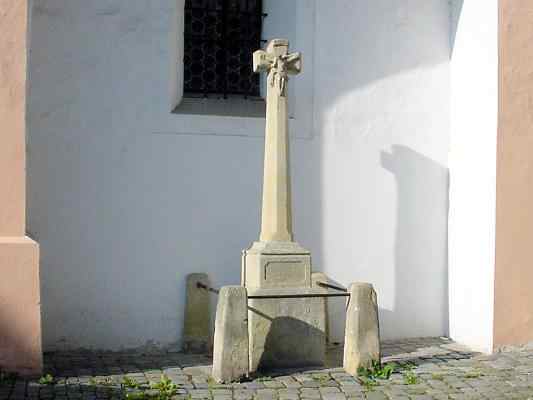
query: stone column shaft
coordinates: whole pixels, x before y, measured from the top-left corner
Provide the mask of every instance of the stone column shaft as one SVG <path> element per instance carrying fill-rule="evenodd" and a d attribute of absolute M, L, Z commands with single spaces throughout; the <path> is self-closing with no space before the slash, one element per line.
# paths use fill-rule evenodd
<path fill-rule="evenodd" d="M 267 97 L 265 144 L 264 176 L 263 187 L 262 218 L 260 241 L 264 242 L 271 241 L 293 241 L 292 226 L 291 194 L 289 154 L 287 97 L 284 90 L 275 85 L 268 84 Z M 272 69 L 268 75 L 268 82 L 273 82 L 275 73 Z"/>

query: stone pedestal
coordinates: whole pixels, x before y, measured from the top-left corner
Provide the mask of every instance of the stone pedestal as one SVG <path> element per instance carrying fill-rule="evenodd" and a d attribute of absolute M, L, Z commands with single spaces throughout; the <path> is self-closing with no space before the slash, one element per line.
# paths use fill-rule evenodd
<path fill-rule="evenodd" d="M 273 288 L 296 287 L 311 287 L 311 257 L 310 252 L 294 242 L 255 242 L 250 249 L 244 251 L 243 256 L 243 282 L 245 286 L 253 288 Z"/>
<path fill-rule="evenodd" d="M 260 369 L 312 366 L 320 366 L 324 364 L 325 356 L 325 303 L 323 298 L 306 298 L 276 299 L 267 298 L 263 299 L 248 299 L 248 307 L 250 372 Z M 312 294 L 323 293 L 323 290 L 310 288 L 250 289 L 248 291 L 249 296 L 265 295 L 269 296 L 288 294 Z"/>
<path fill-rule="evenodd" d="M 307 295 L 325 293 L 322 289 L 311 287 L 311 257 L 309 252 L 294 242 L 256 242 L 243 254 L 243 281 L 248 290 L 249 299 L 248 303 L 250 372 L 265 368 L 279 368 L 323 365 L 325 357 L 325 343 L 326 315 L 324 298 L 252 298 L 256 296 Z"/>

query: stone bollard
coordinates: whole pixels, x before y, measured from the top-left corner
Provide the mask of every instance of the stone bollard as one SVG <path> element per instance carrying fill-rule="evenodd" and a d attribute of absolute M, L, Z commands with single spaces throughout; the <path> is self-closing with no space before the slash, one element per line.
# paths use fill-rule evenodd
<path fill-rule="evenodd" d="M 372 285 L 368 283 L 352 283 L 349 288 L 350 297 L 348 300 L 345 333 L 344 358 L 344 368 L 348 374 L 356 375 L 359 367 L 370 367 L 373 361 L 381 362 L 377 297 Z"/>
<path fill-rule="evenodd" d="M 183 351 L 187 353 L 206 353 L 210 351 L 211 343 L 210 314 L 210 303 L 209 292 L 204 289 L 198 288 L 197 284 L 200 283 L 209 287 L 210 283 L 207 274 L 203 273 L 195 273 L 187 275 L 186 292 L 186 299 L 183 336 Z"/>
<path fill-rule="evenodd" d="M 221 288 L 217 307 L 215 327 L 213 358 L 213 367 L 212 374 L 215 381 L 219 383 L 233 382 L 249 375 L 249 352 L 247 294 L 246 288 L 242 286 L 227 286 Z"/>

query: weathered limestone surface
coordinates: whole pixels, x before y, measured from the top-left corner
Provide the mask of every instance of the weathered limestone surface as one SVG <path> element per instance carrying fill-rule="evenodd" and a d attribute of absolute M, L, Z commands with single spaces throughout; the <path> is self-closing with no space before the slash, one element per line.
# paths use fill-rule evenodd
<path fill-rule="evenodd" d="M 301 55 L 298 53 L 288 54 L 289 43 L 285 39 L 273 39 L 268 43 L 265 51 L 259 50 L 253 53 L 253 67 L 255 72 L 267 72 L 266 125 L 264 167 L 262 214 L 260 241 L 265 242 L 275 241 L 286 242 L 293 242 L 292 224 L 291 191 L 289 164 L 288 109 L 287 88 L 288 76 L 300 73 L 301 69 Z"/>
<path fill-rule="evenodd" d="M 288 52 L 288 40 L 274 39 L 268 43 L 265 50 L 258 50 L 253 54 L 254 72 L 267 72 L 267 100 L 262 214 L 260 239 L 243 253 L 242 282 L 248 290 L 249 296 L 256 295 L 302 294 L 323 293 L 322 289 L 312 289 L 311 276 L 311 253 L 293 240 L 291 206 L 291 195 L 287 106 L 287 87 L 289 75 L 297 75 L 301 70 L 301 54 Z M 322 365 L 325 357 L 325 303 L 323 298 L 298 298 L 288 299 L 271 298 L 267 299 L 248 299 L 250 372 L 265 368 Z"/>
<path fill-rule="evenodd" d="M 311 287 L 311 256 L 309 251 L 303 248 L 294 242 L 255 242 L 252 247 L 244 252 L 243 259 L 245 277 L 244 281 L 246 286 L 258 288 L 306 287 Z"/>
<path fill-rule="evenodd" d="M 380 350 L 378 313 L 377 296 L 371 284 L 365 283 L 352 283 L 349 288 L 350 297 L 348 301 L 345 332 L 344 359 L 344 368 L 349 373 L 355 375 L 360 366 L 369 367 L 374 359 L 379 362 L 381 355 Z"/>
<path fill-rule="evenodd" d="M 187 276 L 186 291 L 186 300 L 183 337 L 183 351 L 193 353 L 206 353 L 210 348 L 211 340 L 210 317 L 210 305 L 209 292 L 204 289 L 198 288 L 196 284 L 200 283 L 208 287 L 210 286 L 208 275 L 203 273 L 194 273 Z"/>
<path fill-rule="evenodd" d="M 323 298 L 300 298 L 298 299 L 248 299 L 248 314 L 250 337 L 250 372 L 260 369 L 286 367 L 319 366 L 324 364 L 325 356 L 325 303 Z M 249 296 L 258 295 L 301 294 L 310 294 L 323 293 L 322 289 L 303 288 L 258 289 L 249 288 L 248 292 Z"/>
<path fill-rule="evenodd" d="M 213 361 L 213 368 L 212 373 L 215 380 L 220 383 L 237 381 L 248 375 L 248 353 L 249 349 L 248 336 L 247 303 L 247 293 L 246 288 L 239 286 L 227 286 L 220 289 L 216 316 Z"/>
<path fill-rule="evenodd" d="M 39 266 L 39 245 L 32 240 L 26 237 L 25 209 L 26 205 L 25 194 L 26 179 L 25 160 L 25 140 L 27 52 L 27 23 L 28 17 L 27 0 L 0 0 L 0 273 L 2 277 L 0 281 L 0 370 L 14 371 L 24 375 L 39 375 L 42 369 L 41 322 Z"/>

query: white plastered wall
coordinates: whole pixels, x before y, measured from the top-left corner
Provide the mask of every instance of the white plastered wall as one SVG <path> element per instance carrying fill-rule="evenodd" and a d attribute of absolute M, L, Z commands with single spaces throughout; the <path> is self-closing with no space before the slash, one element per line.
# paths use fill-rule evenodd
<path fill-rule="evenodd" d="M 42 247 L 42 290 L 44 342 L 47 349 L 81 347 L 106 348 L 135 347 L 151 342 L 166 344 L 180 341 L 186 275 L 191 272 L 207 272 L 216 286 L 239 283 L 240 251 L 258 236 L 263 150 L 263 121 L 259 119 L 172 114 L 171 110 L 179 98 L 179 39 L 179 0 L 37 0 L 34 5 L 31 31 L 29 128 L 29 230 Z M 295 231 L 297 240 L 312 251 L 314 266 L 340 282 L 369 281 L 375 284 L 379 297 L 383 338 L 447 334 L 447 276 L 446 263 L 447 161 L 449 134 L 449 10 L 447 0 L 295 0 L 295 10 L 284 14 L 289 0 L 265 0 L 271 20 L 266 22 L 266 36 L 288 36 L 293 49 L 304 53 L 304 73 L 291 81 L 294 96 L 291 125 Z M 334 341 L 342 338 L 342 305 L 332 313 Z M 295 26 L 281 19 L 289 15 Z"/>
<path fill-rule="evenodd" d="M 239 283 L 241 250 L 257 239 L 259 231 L 264 120 L 256 118 L 180 115 L 171 113 L 181 79 L 177 73 L 179 1 L 173 0 L 39 0 L 34 2 L 31 38 L 28 138 L 29 166 L 29 230 L 42 244 L 42 294 L 44 344 L 47 349 L 84 347 L 103 348 L 136 347 L 152 342 L 164 345 L 180 341 L 185 297 L 185 276 L 192 272 L 207 272 L 216 286 Z M 319 220 L 306 217 L 317 214 L 315 152 L 312 143 L 312 58 L 313 9 L 306 0 L 294 0 L 293 8 L 300 10 L 297 25 L 285 32 L 285 24 L 265 23 L 270 35 L 290 38 L 293 48 L 304 51 L 307 56 L 304 73 L 294 81 L 304 99 L 291 119 L 295 214 L 295 228 L 301 241 L 311 248 L 319 247 L 314 234 Z M 266 0 L 266 11 L 276 14 L 285 2 Z"/>
<path fill-rule="evenodd" d="M 452 110 L 450 164 L 449 267 L 450 317 L 450 336 L 459 342 L 481 351 L 492 352 L 493 342 L 495 239 L 496 171 L 496 157 L 498 110 L 498 0 L 454 0 L 452 18 L 451 93 Z"/>
<path fill-rule="evenodd" d="M 448 327 L 447 268 L 446 246 L 448 193 L 449 97 L 449 3 L 441 0 L 381 0 L 363 1 L 344 0 L 332 2 L 317 2 L 316 65 L 316 98 L 317 121 L 321 144 L 321 217 L 322 265 L 326 273 L 340 283 L 363 281 L 374 283 L 378 296 L 382 338 L 387 339 L 420 336 L 445 335 Z M 342 325 L 337 322 L 333 327 L 334 340 L 343 340 Z M 335 309 L 336 321 L 342 320 L 343 307 L 341 303 Z"/>

